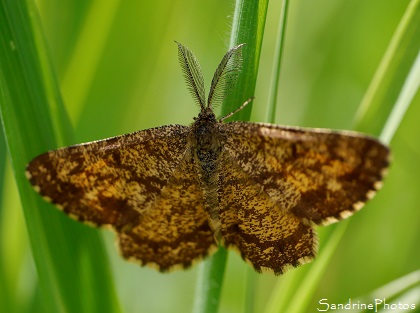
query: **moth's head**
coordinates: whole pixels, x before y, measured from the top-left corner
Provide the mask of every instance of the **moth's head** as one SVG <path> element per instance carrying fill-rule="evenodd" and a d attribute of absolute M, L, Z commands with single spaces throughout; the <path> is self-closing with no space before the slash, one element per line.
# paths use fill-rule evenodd
<path fill-rule="evenodd" d="M 203 123 L 209 123 L 216 122 L 216 117 L 212 109 L 212 108 L 207 106 L 207 107 L 202 108 L 198 116 L 194 118 L 196 124 L 198 122 L 196 121 L 201 121 Z"/>

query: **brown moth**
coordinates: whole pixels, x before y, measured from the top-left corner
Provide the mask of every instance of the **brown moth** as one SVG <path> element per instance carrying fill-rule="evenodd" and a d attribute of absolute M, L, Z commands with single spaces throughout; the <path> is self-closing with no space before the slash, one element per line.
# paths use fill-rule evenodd
<path fill-rule="evenodd" d="M 215 72 L 207 101 L 200 65 L 191 51 L 177 42 L 180 63 L 189 89 L 201 111 L 191 126 L 168 125 L 102 140 L 53 150 L 38 156 L 29 163 L 26 170 L 27 177 L 37 192 L 72 218 L 90 225 L 111 227 L 117 233 L 119 245 L 123 257 L 162 271 L 187 267 L 217 250 L 218 245 L 236 249 L 245 261 L 252 265 L 257 272 L 268 271 L 280 274 L 291 268 L 310 261 L 316 256 L 317 242 L 314 226 L 330 224 L 352 215 L 381 187 L 384 174 L 389 162 L 389 149 L 374 138 L 355 132 L 281 126 L 262 123 L 236 122 L 224 123 L 227 117 L 217 120 L 213 111 L 215 104 L 223 99 L 238 75 L 242 64 L 242 45 L 229 49 Z"/>

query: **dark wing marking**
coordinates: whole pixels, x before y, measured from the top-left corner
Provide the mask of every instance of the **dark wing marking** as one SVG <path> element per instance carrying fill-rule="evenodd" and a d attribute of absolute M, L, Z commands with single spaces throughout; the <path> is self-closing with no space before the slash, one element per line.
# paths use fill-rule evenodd
<path fill-rule="evenodd" d="M 273 200 L 282 211 L 292 213 L 296 216 L 320 224 L 328 224 L 347 217 L 362 207 L 366 200 L 372 198 L 377 190 L 382 186 L 381 182 L 389 163 L 389 152 L 388 148 L 375 139 L 355 132 L 333 131 L 318 129 L 308 129 L 293 127 L 285 127 L 260 123 L 234 122 L 220 125 L 221 131 L 227 134 L 225 138 L 225 148 L 235 161 L 250 178 L 263 189 L 266 194 Z"/>
<path fill-rule="evenodd" d="M 317 246 L 316 234 L 310 222 L 303 221 L 292 213 L 281 210 L 278 206 L 263 190 L 262 186 L 254 182 L 228 153 L 224 151 L 221 157 L 221 161 L 230 170 L 219 173 L 219 195 L 221 230 L 224 245 L 238 250 L 242 257 L 258 271 L 271 271 L 279 275 L 291 268 L 310 261 L 315 257 Z"/>
<path fill-rule="evenodd" d="M 85 223 L 97 225 L 109 225 L 118 231 L 133 227 L 137 216 L 141 215 L 151 203 L 155 201 L 167 183 L 186 151 L 189 132 L 189 127 L 178 125 L 169 125 L 107 139 L 50 151 L 37 157 L 28 164 L 26 173 L 35 190 L 70 216 Z"/>
<path fill-rule="evenodd" d="M 147 211 L 140 217 L 137 225 L 129 231 L 119 235 L 119 242 L 122 255 L 132 261 L 157 268 L 161 271 L 165 271 L 180 268 L 185 268 L 217 250 L 217 246 L 211 229 L 209 225 L 207 214 L 204 209 L 203 195 L 190 151 L 187 151 L 184 158 L 178 166 L 168 184 L 164 186 L 158 199 L 150 205 Z"/>

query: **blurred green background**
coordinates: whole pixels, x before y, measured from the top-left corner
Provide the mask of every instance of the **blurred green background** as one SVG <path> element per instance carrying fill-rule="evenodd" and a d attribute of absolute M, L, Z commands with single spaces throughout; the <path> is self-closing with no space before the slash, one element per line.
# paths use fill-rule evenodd
<path fill-rule="evenodd" d="M 75 144 L 166 124 L 190 124 L 198 111 L 186 88 L 177 59 L 176 40 L 186 45 L 194 52 L 201 64 L 208 88 L 215 68 L 228 48 L 234 1 L 157 0 L 153 1 L 56 1 L 38 0 L 38 6 L 52 60 L 61 88 L 64 101 L 75 130 Z M 408 4 L 409 0 L 295 0 L 290 4 L 276 120 L 279 124 L 346 129 L 351 129 L 355 112 Z M 318 299 L 327 298 L 336 304 L 365 295 L 391 281 L 420 268 L 420 250 L 418 244 L 420 237 L 420 150 L 419 139 L 420 98 L 417 94 L 391 144 L 394 160 L 383 190 L 360 212 L 352 217 L 343 239 L 317 289 L 310 306 L 316 312 Z M 114 234 L 101 230 L 107 243 L 117 290 L 124 312 L 190 312 L 193 302 L 197 266 L 187 271 L 164 274 L 122 261 L 114 245 Z M 3 266 L 15 268 L 13 280 L 16 288 L 12 291 L 22 302 L 29 301 L 37 291 L 37 275 L 31 257 L 31 253 L 10 168 L 6 168 L 0 225 Z M 269 89 L 281 1 L 270 1 L 252 117 L 252 121 L 264 121 Z M 248 267 L 235 252 L 230 252 L 225 279 L 220 312 L 244 312 L 245 284 Z M 276 283 L 287 278 L 290 272 L 282 276 L 258 275 L 255 280 L 255 312 L 262 312 Z M 322 249 L 324 229 L 320 229 L 320 245 Z M 300 271 L 312 265 L 306 265 L 294 271 Z M 239 106 L 246 99 L 238 99 Z"/>

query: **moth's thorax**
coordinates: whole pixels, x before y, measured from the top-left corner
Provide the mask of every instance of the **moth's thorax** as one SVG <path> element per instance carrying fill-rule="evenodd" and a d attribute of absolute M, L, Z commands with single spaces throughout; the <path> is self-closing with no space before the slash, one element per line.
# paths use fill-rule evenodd
<path fill-rule="evenodd" d="M 202 111 L 201 111 L 192 126 L 192 149 L 195 157 L 200 167 L 205 171 L 212 170 L 214 167 L 220 152 L 221 146 L 220 142 L 219 123 L 211 109 L 208 108 Z"/>

